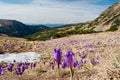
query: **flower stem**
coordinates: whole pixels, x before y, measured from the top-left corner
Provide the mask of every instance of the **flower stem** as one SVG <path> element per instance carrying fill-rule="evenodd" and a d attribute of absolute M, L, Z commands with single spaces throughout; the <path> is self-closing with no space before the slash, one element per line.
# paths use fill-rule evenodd
<path fill-rule="evenodd" d="M 70 70 L 70 80 L 73 80 L 74 71 L 71 67 Z"/>
<path fill-rule="evenodd" d="M 60 75 L 59 64 L 58 65 L 58 71 L 57 69 L 58 77 Z"/>

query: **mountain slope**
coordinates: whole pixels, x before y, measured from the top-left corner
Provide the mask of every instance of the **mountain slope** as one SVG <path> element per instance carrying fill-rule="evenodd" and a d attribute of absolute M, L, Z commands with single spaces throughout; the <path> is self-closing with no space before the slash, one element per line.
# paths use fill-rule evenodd
<path fill-rule="evenodd" d="M 92 21 L 87 22 L 85 23 L 71 24 L 55 28 L 54 28 L 40 32 L 34 34 L 26 37 L 27 39 L 32 40 L 47 40 L 53 38 L 57 38 L 71 35 L 76 34 L 81 34 L 92 33 L 102 31 L 120 31 L 120 2 L 119 2 L 115 3 L 115 4 L 111 6 L 103 12 L 101 14 L 99 17 Z"/>
<path fill-rule="evenodd" d="M 40 31 L 47 29 L 48 29 L 48 27 L 41 25 L 32 26 L 24 24 L 18 21 L 14 20 L 10 20 L 0 19 L 0 32 L 1 34 L 5 34 L 9 36 L 20 37 L 25 37 L 26 36 L 37 32 Z"/>
<path fill-rule="evenodd" d="M 108 9 L 103 12 L 102 13 L 100 16 L 90 23 L 88 23 L 90 24 L 84 27 L 91 29 L 92 28 L 95 30 L 100 31 L 104 31 L 108 30 L 112 31 L 119 30 L 120 28 L 120 2 L 118 2 L 116 3 L 108 8 Z"/>

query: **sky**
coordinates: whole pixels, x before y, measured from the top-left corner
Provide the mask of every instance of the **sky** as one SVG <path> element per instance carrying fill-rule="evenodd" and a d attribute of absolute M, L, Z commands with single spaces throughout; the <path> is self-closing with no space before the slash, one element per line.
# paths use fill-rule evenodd
<path fill-rule="evenodd" d="M 0 0 L 0 19 L 4 19 L 17 20 L 27 24 L 67 24 L 76 23 L 80 23 L 93 20 L 98 17 L 101 13 L 102 12 L 110 6 L 119 1 L 120 0 Z"/>

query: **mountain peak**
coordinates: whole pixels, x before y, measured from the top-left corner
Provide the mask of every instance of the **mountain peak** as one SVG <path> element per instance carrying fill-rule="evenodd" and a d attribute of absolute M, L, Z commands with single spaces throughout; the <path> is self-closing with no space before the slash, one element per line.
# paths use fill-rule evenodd
<path fill-rule="evenodd" d="M 5 26 L 3 27 L 8 26 L 9 26 L 19 23 L 19 24 L 23 24 L 23 23 L 16 20 L 10 20 L 4 19 L 0 19 L 0 26 Z"/>
<path fill-rule="evenodd" d="M 10 20 L 0 19 L 0 26 L 7 26 L 12 25 L 12 21 Z"/>

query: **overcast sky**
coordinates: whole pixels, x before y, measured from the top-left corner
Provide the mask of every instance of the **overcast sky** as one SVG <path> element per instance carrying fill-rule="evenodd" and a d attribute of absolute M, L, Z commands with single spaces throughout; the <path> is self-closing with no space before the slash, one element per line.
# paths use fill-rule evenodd
<path fill-rule="evenodd" d="M 20 21 L 24 23 L 37 24 L 59 24 L 78 23 L 84 22 L 88 21 L 93 20 L 100 15 L 100 13 L 119 0 L 0 0 L 0 19 L 12 19 Z"/>

